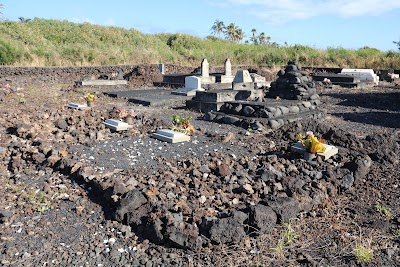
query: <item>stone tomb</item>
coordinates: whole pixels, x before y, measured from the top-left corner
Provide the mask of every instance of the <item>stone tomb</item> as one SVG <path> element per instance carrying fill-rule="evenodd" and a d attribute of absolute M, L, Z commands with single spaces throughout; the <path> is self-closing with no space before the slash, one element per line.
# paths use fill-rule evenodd
<path fill-rule="evenodd" d="M 226 102 L 240 100 L 253 100 L 259 98 L 263 96 L 263 90 L 259 89 L 247 90 L 241 90 L 223 89 L 221 90 L 210 90 L 202 92 L 197 92 L 196 96 L 190 100 L 186 101 L 186 106 L 191 109 L 201 112 L 219 111 L 222 105 Z"/>
<path fill-rule="evenodd" d="M 127 123 L 119 120 L 113 119 L 107 119 L 104 123 L 105 126 L 110 129 L 116 131 L 122 131 L 127 130 L 132 127 Z"/>
<path fill-rule="evenodd" d="M 297 153 L 302 154 L 304 157 L 304 159 L 308 160 L 312 159 L 314 154 L 308 153 L 305 148 L 300 141 L 299 141 L 292 146 L 291 147 L 291 151 Z M 317 156 L 321 156 L 324 160 L 326 160 L 335 155 L 338 154 L 338 148 L 334 146 L 325 144 L 322 144 L 325 146 L 326 150 L 325 152 L 321 153 L 317 153 Z"/>
<path fill-rule="evenodd" d="M 170 93 L 178 95 L 193 96 L 197 94 L 195 93 L 198 91 L 203 91 L 206 89 L 201 88 L 201 78 L 194 76 L 189 76 L 185 78 L 185 88 L 181 88 Z"/>
<path fill-rule="evenodd" d="M 379 82 L 379 77 L 374 73 L 373 69 L 352 69 L 344 68 L 343 70 L 342 68 L 341 74 L 347 75 L 359 78 L 361 82 L 373 83 L 377 85 Z"/>
<path fill-rule="evenodd" d="M 267 91 L 249 86 L 247 90 L 228 90 L 200 92 L 191 101 L 187 101 L 187 105 L 206 113 L 204 119 L 210 121 L 221 123 L 233 124 L 248 129 L 258 130 L 277 129 L 282 126 L 305 118 L 312 118 L 317 119 L 322 117 L 326 114 L 317 107 L 321 104 L 315 85 L 308 73 L 301 71 L 294 61 L 290 61 L 284 70 L 279 71 L 277 81 L 271 82 L 271 88 Z M 238 71 L 233 84 L 241 85 L 248 84 L 255 85 L 247 71 Z M 231 92 L 239 92 L 236 94 Z"/>
<path fill-rule="evenodd" d="M 151 137 L 155 138 L 159 140 L 171 143 L 176 143 L 181 142 L 190 141 L 190 136 L 184 134 L 180 132 L 175 131 L 168 129 L 161 129 L 151 135 Z"/>

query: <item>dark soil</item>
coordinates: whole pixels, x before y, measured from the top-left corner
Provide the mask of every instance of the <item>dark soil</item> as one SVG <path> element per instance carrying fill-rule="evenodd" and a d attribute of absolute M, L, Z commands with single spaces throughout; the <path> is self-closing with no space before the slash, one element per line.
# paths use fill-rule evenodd
<path fill-rule="evenodd" d="M 123 100 L 105 97 L 99 88 L 73 88 L 72 81 L 54 78 L 49 82 L 43 77 L 14 76 L 0 79 L 1 96 L 0 143 L 0 266 L 334 266 L 400 266 L 400 195 L 399 190 L 400 90 L 387 88 L 350 89 L 346 88 L 321 89 L 320 96 L 328 116 L 319 121 L 305 120 L 275 131 L 255 132 L 232 126 L 203 121 L 201 114 L 177 107 L 165 108 L 151 108 L 133 105 Z M 339 154 L 326 161 L 320 159 L 308 162 L 290 152 L 290 145 L 296 141 L 296 134 L 310 129 L 330 143 L 339 147 Z M 170 127 L 171 115 L 193 116 L 192 123 L 196 130 L 190 142 L 178 144 L 164 143 L 148 137 L 157 130 Z M 101 123 L 110 118 L 117 118 L 116 108 L 133 108 L 137 114 L 133 129 L 123 132 L 111 132 Z M 82 94 L 96 90 L 98 98 L 92 111 L 69 110 L 64 107 L 68 102 L 83 103 Z"/>

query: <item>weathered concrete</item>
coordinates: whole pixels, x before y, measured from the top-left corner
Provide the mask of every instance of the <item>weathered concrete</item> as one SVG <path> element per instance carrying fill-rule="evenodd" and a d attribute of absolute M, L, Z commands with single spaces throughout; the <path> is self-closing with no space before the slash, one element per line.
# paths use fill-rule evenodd
<path fill-rule="evenodd" d="M 160 95 L 152 95 L 141 97 L 137 97 L 129 98 L 128 101 L 133 103 L 145 105 L 143 106 L 172 106 L 181 105 L 191 98 L 191 97 L 177 95 L 167 94 L 164 94 Z"/>
<path fill-rule="evenodd" d="M 321 153 L 317 153 L 317 155 L 322 157 L 325 161 L 326 160 L 335 155 L 338 153 L 338 148 L 334 146 L 325 144 L 322 144 L 325 146 L 326 150 L 325 152 Z M 312 159 L 309 154 L 306 150 L 304 146 L 302 145 L 300 141 L 291 146 L 291 151 L 302 155 L 306 158 L 304 159 Z"/>
<path fill-rule="evenodd" d="M 76 109 L 81 110 L 89 110 L 92 108 L 87 106 L 87 105 L 78 104 L 74 103 L 70 103 L 65 106 L 68 108 Z"/>
<path fill-rule="evenodd" d="M 163 130 L 158 130 L 157 132 L 152 134 L 151 137 L 155 138 L 159 140 L 171 143 L 176 143 L 181 142 L 190 141 L 190 136 L 183 134 L 183 133 L 167 129 L 161 129 Z"/>
<path fill-rule="evenodd" d="M 76 85 L 85 86 L 113 86 L 122 85 L 126 85 L 129 83 L 125 80 L 86 80 L 82 81 L 76 81 L 75 83 Z"/>
<path fill-rule="evenodd" d="M 112 130 L 117 131 L 121 131 L 128 130 L 130 127 L 128 123 L 113 119 L 107 119 L 104 123 L 104 125 Z"/>
<path fill-rule="evenodd" d="M 169 94 L 173 91 L 169 89 L 165 89 L 159 88 L 161 89 L 154 89 L 134 90 L 114 91 L 103 93 L 111 97 L 126 97 L 124 98 L 136 97 L 152 95 L 167 94 Z"/>

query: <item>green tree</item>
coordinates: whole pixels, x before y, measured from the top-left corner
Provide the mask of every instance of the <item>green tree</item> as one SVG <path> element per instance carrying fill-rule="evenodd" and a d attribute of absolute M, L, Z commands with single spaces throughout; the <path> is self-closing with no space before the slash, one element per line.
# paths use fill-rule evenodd
<path fill-rule="evenodd" d="M 272 37 L 268 36 L 266 38 L 267 45 L 269 46 L 270 44 L 271 38 Z"/>
<path fill-rule="evenodd" d="M 257 31 L 254 27 L 251 31 L 252 33 L 252 38 L 251 36 L 250 41 L 254 44 L 258 44 L 258 39 L 256 35 Z"/>
<path fill-rule="evenodd" d="M 234 40 L 235 42 L 239 43 L 244 39 L 245 35 L 242 29 L 240 28 L 236 28 Z"/>
<path fill-rule="evenodd" d="M 265 45 L 266 41 L 266 37 L 264 32 L 261 32 L 259 36 L 258 35 L 259 44 L 264 45 Z"/>
<path fill-rule="evenodd" d="M 398 41 L 393 41 L 393 43 L 397 45 L 397 46 L 400 51 L 400 40 Z"/>
<path fill-rule="evenodd" d="M 225 27 L 224 31 L 225 37 L 227 40 L 234 41 L 236 40 L 236 37 L 238 28 L 234 23 L 230 23 L 229 25 Z"/>
<path fill-rule="evenodd" d="M 214 23 L 214 24 L 211 29 L 213 35 L 215 35 L 219 37 L 220 37 L 221 33 L 223 33 L 225 29 L 225 27 L 224 22 L 219 20 L 216 20 Z"/>

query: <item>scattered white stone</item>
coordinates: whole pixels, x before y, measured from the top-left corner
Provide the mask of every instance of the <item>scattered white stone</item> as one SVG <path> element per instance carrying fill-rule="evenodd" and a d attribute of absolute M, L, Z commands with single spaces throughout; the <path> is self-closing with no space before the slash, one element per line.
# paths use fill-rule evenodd
<path fill-rule="evenodd" d="M 205 196 L 203 195 L 199 198 L 199 202 L 202 204 L 204 204 L 206 201 L 207 200 Z"/>

